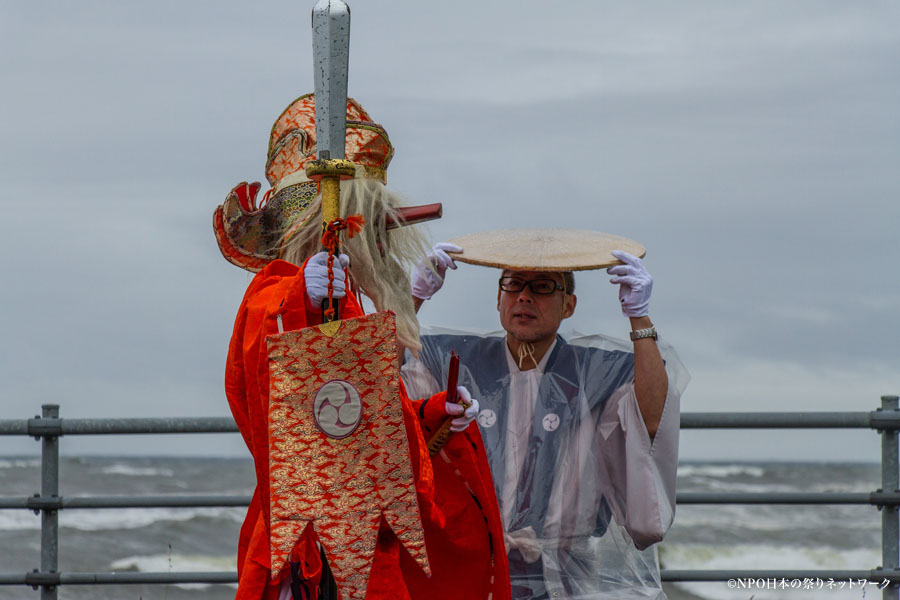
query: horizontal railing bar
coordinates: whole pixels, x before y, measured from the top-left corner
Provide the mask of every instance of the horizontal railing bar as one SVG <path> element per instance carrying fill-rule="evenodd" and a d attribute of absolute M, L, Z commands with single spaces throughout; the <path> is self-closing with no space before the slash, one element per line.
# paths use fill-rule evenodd
<path fill-rule="evenodd" d="M 21 435 L 25 436 L 29 435 L 28 426 L 28 420 L 16 420 L 4 419 L 0 421 L 0 435 Z"/>
<path fill-rule="evenodd" d="M 702 492 L 677 492 L 676 497 L 677 504 L 804 504 L 833 505 L 852 504 L 886 506 L 895 506 L 900 505 L 900 492 L 844 493 L 816 492 L 726 493 Z"/>
<path fill-rule="evenodd" d="M 175 434 L 198 433 L 235 433 L 239 430 L 231 417 L 190 417 L 188 418 L 132 418 L 110 419 L 48 419 L 36 418 L 24 420 L 0 420 L 0 435 L 26 435 L 30 436 L 51 435 L 111 435 L 134 434 Z"/>
<path fill-rule="evenodd" d="M 27 509 L 31 510 L 127 508 L 227 507 L 243 507 L 249 504 L 252 496 L 232 495 L 151 495 L 147 496 L 102 496 L 80 497 L 0 497 L 0 509 Z M 679 492 L 675 497 L 678 505 L 699 504 L 796 504 L 900 506 L 900 492 L 844 493 L 812 492 L 756 493 Z"/>
<path fill-rule="evenodd" d="M 91 435 L 146 434 L 219 433 L 233 433 L 238 431 L 236 424 L 228 417 L 192 418 L 134 418 L 112 419 L 54 419 L 0 420 L 0 435 Z M 744 412 L 704 412 L 682 413 L 681 418 L 681 429 L 788 428 L 857 428 L 900 429 L 900 411 L 873 411 L 869 412 Z"/>
<path fill-rule="evenodd" d="M 250 505 L 251 495 L 149 495 L 147 496 L 102 496 L 80 497 L 56 497 L 44 498 L 36 496 L 22 498 L 0 497 L 0 509 L 26 509 L 35 510 L 129 508 L 167 508 L 190 507 L 244 507 Z"/>
<path fill-rule="evenodd" d="M 873 411 L 869 412 L 701 412 L 681 413 L 681 429 L 720 429 L 795 428 L 805 429 L 810 428 L 857 428 L 900 429 L 900 411 Z"/>
<path fill-rule="evenodd" d="M 211 417 L 209 418 L 133 418 L 111 419 L 61 419 L 61 434 L 66 435 L 108 435 L 131 434 L 170 434 L 193 433 L 231 433 L 239 431 L 233 419 L 229 417 Z"/>
<path fill-rule="evenodd" d="M 193 418 L 56 419 L 44 419 L 0 420 L 0 435 L 101 435 L 211 433 L 234 433 L 239 430 L 231 417 L 197 417 Z M 895 430 L 900 428 L 900 411 L 873 411 L 867 412 L 694 412 L 681 414 L 681 429 L 709 429 L 806 428 L 869 428 Z"/>
<path fill-rule="evenodd" d="M 103 434 L 196 433 L 230 433 L 239 431 L 232 417 L 212 417 L 210 418 L 140 418 L 118 419 L 61 419 L 63 435 Z"/>
<path fill-rule="evenodd" d="M 81 585 L 104 584 L 177 584 L 194 583 L 223 584 L 238 583 L 238 577 L 236 572 L 164 572 L 157 573 L 151 572 L 143 573 L 139 572 L 77 573 L 43 573 L 35 571 L 23 574 L 9 573 L 0 573 L 0 585 Z"/>
<path fill-rule="evenodd" d="M 846 570 L 730 570 L 691 570 L 661 569 L 660 574 L 663 581 L 673 582 L 692 581 L 726 581 L 732 579 L 779 579 L 814 579 L 843 581 L 864 579 L 868 581 L 881 583 L 885 580 L 895 583 L 900 582 L 900 569 Z"/>

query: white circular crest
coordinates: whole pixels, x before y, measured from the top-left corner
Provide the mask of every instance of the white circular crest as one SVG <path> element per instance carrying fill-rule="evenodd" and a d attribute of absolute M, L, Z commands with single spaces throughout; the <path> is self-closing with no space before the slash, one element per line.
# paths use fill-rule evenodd
<path fill-rule="evenodd" d="M 553 432 L 559 427 L 560 423 L 560 419 L 558 415 L 554 413 L 549 413 L 543 417 L 542 422 L 543 428 L 548 432 Z"/>
<path fill-rule="evenodd" d="M 485 409 L 480 411 L 477 418 L 478 422 L 482 427 L 487 428 L 493 427 L 496 423 L 497 419 L 496 413 L 490 409 Z"/>
<path fill-rule="evenodd" d="M 344 380 L 331 380 L 323 385 L 316 394 L 313 406 L 313 413 L 314 421 L 319 429 L 330 438 L 341 439 L 352 434 L 360 424 L 362 416 L 362 403 L 358 391 L 348 382 Z"/>

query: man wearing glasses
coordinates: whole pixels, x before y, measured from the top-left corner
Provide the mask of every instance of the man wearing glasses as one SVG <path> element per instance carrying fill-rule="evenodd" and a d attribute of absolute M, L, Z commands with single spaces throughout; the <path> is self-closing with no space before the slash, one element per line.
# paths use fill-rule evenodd
<path fill-rule="evenodd" d="M 648 312 L 653 281 L 639 257 L 613 249 L 610 258 L 611 283 L 619 285 L 620 305 L 631 326 L 631 343 L 597 335 L 566 340 L 557 333 L 563 320 L 574 314 L 577 302 L 574 274 L 534 259 L 527 270 L 504 268 L 502 257 L 475 263 L 501 267 L 496 305 L 504 332 L 497 335 L 443 333 L 424 336 L 419 359 L 406 361 L 404 379 L 414 396 L 445 381 L 450 350 L 460 354 L 459 384 L 468 386 L 481 405 L 478 421 L 487 451 L 504 525 L 514 599 L 665 598 L 659 579 L 658 565 L 652 545 L 661 540 L 674 518 L 680 396 L 688 376 L 673 350 L 659 339 Z M 422 264 L 413 277 L 413 294 L 424 301 L 441 288 L 445 271 L 471 252 L 450 244 L 437 244 L 431 255 L 433 270 Z M 520 241 L 523 253 L 536 242 L 526 237 Z"/>

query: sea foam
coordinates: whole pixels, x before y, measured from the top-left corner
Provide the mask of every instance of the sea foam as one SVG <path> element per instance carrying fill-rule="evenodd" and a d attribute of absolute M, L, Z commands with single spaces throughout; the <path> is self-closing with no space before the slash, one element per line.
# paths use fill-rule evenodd
<path fill-rule="evenodd" d="M 167 521 L 184 522 L 197 518 L 223 519 L 237 523 L 242 523 L 246 512 L 244 508 L 220 507 L 209 508 L 178 508 L 174 509 L 160 508 L 105 509 L 61 511 L 60 516 L 60 527 L 86 531 L 119 530 L 136 529 Z"/>
<path fill-rule="evenodd" d="M 40 467 L 42 461 L 38 458 L 29 459 L 21 458 L 19 459 L 0 459 L 0 469 L 19 468 L 35 468 Z"/>
<path fill-rule="evenodd" d="M 104 474 L 134 476 L 158 476 L 171 477 L 175 474 L 173 470 L 168 468 L 144 467 L 138 467 L 133 465 L 122 463 L 117 463 L 103 468 L 101 472 Z"/>
<path fill-rule="evenodd" d="M 677 471 L 679 476 L 688 477 L 729 477 L 741 475 L 748 475 L 754 477 L 762 477 L 765 472 L 763 468 L 758 466 L 750 465 L 725 464 L 721 465 L 709 464 L 680 464 Z"/>
<path fill-rule="evenodd" d="M 197 518 L 207 518 L 213 520 L 224 520 L 239 524 L 243 522 L 246 510 L 239 507 L 213 507 L 209 508 L 179 508 L 175 509 L 157 508 L 96 509 L 92 510 L 74 509 L 61 511 L 59 518 L 59 529 L 70 529 L 82 531 L 109 531 L 137 529 L 164 522 L 185 522 Z M 1 510 L 0 515 L 0 530 L 39 530 L 41 526 L 41 517 L 28 510 Z"/>
<path fill-rule="evenodd" d="M 119 559 L 110 563 L 109 569 L 113 571 L 127 571 L 172 573 L 179 572 L 228 572 L 236 570 L 236 556 L 170 554 L 157 554 L 144 556 L 132 556 Z M 209 587 L 213 584 L 199 583 L 197 584 L 172 584 L 183 589 L 203 589 Z M 228 584 L 236 588 L 238 584 Z"/>

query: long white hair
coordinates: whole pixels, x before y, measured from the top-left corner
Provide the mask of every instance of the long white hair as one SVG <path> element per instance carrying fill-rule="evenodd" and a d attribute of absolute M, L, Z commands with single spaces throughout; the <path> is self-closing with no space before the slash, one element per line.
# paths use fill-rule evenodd
<path fill-rule="evenodd" d="M 386 232 L 384 226 L 388 215 L 402 223 L 396 209 L 402 205 L 399 197 L 379 181 L 369 178 L 356 178 L 341 182 L 340 214 L 342 218 L 356 214 L 362 215 L 366 223 L 360 232 L 351 239 L 341 236 L 341 252 L 350 256 L 350 276 L 355 285 L 371 299 L 377 310 L 393 310 L 396 314 L 398 341 L 416 356 L 421 346 L 418 326 L 408 273 L 427 254 L 427 240 L 418 227 L 399 227 Z M 282 259 L 300 266 L 309 257 L 321 251 L 322 224 L 320 219 L 313 218 L 282 244 Z M 309 209 L 314 214 L 320 214 L 321 195 Z"/>

